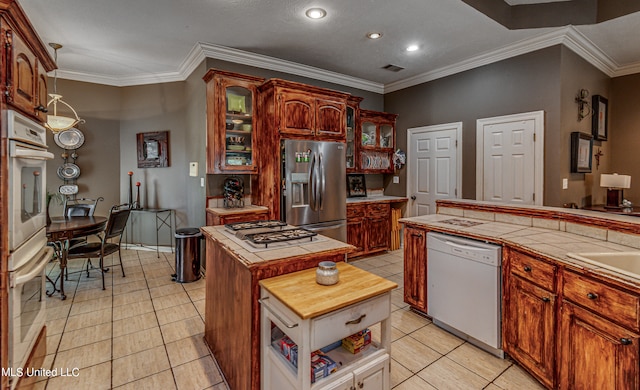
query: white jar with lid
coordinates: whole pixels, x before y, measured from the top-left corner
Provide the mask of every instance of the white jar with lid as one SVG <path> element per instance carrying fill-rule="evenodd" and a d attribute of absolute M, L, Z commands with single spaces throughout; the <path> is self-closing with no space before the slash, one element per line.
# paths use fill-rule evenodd
<path fill-rule="evenodd" d="M 338 270 L 336 267 L 336 263 L 331 261 L 324 261 L 319 263 L 316 272 L 316 283 L 323 285 L 332 285 L 337 283 L 339 279 Z"/>

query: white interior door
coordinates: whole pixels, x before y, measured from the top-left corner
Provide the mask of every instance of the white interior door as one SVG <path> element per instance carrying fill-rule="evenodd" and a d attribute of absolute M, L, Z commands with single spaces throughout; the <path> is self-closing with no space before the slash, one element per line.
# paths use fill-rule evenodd
<path fill-rule="evenodd" d="M 409 205 L 411 216 L 415 216 L 436 213 L 436 199 L 456 198 L 461 192 L 461 176 L 462 159 L 461 148 L 462 126 L 462 122 L 453 123 L 408 129 L 407 180 L 407 193 L 410 198 Z"/>
<path fill-rule="evenodd" d="M 482 119 L 477 120 L 476 195 L 478 200 L 523 204 L 542 204 L 543 184 L 542 180 L 543 166 L 543 151 L 544 115 L 543 111 Z"/>

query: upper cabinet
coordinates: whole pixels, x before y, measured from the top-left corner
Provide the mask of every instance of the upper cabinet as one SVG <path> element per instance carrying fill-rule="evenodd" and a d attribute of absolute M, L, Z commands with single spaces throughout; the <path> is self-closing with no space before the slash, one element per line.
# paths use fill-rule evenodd
<path fill-rule="evenodd" d="M 275 129 L 283 138 L 290 138 L 344 141 L 346 134 L 346 111 L 348 94 L 307 85 L 278 79 L 271 79 L 259 88 L 266 98 L 265 106 L 269 108 L 265 112 L 274 112 L 274 116 L 265 122 L 265 134 L 270 134 Z"/>
<path fill-rule="evenodd" d="M 257 149 L 256 145 L 257 121 L 256 111 L 257 107 L 257 87 L 263 82 L 262 78 L 211 69 L 203 78 L 207 84 L 207 173 L 225 173 L 248 174 L 257 173 L 256 156 Z"/>
<path fill-rule="evenodd" d="M 359 146 L 360 172 L 371 173 L 393 173 L 394 169 L 392 161 L 392 158 L 395 147 L 395 124 L 397 115 L 388 113 L 365 110 L 360 110 L 360 127 L 361 131 L 358 146 Z"/>
<path fill-rule="evenodd" d="M 359 144 L 359 133 L 360 113 L 359 104 L 364 99 L 360 97 L 350 96 L 347 102 L 346 115 L 346 167 L 347 173 L 352 173 L 357 172 L 359 165 L 358 146 L 356 143 L 356 139 Z"/>
<path fill-rule="evenodd" d="M 2 93 L 5 102 L 13 108 L 41 123 L 46 122 L 47 90 L 47 73 L 56 67 L 55 63 L 29 23 L 21 9 L 15 2 L 1 1 L 0 6 L 0 12 L 1 38 L 3 50 Z"/>

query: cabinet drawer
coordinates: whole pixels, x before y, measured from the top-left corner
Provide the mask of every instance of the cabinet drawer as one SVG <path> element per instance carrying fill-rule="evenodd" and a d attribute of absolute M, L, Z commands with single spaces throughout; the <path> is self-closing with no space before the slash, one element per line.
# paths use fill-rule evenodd
<path fill-rule="evenodd" d="M 365 216 L 365 209 L 364 205 L 347 205 L 347 219 L 362 218 Z"/>
<path fill-rule="evenodd" d="M 511 264 L 511 273 L 519 276 L 547 290 L 551 291 L 555 291 L 555 277 L 557 266 L 552 264 L 547 263 L 524 254 L 516 252 L 511 252 L 510 260 Z"/>
<path fill-rule="evenodd" d="M 585 307 L 610 320 L 637 332 L 640 328 L 639 321 L 640 297 L 634 295 L 606 285 L 598 281 L 570 272 L 565 272 L 564 275 L 563 295 L 564 299 L 574 302 L 581 306 Z"/>
<path fill-rule="evenodd" d="M 388 203 L 378 203 L 374 204 L 369 204 L 367 207 L 367 212 L 368 216 L 372 216 L 376 217 L 381 216 L 387 216 L 390 212 L 390 204 Z"/>
<path fill-rule="evenodd" d="M 315 350 L 323 347 L 366 328 L 383 320 L 390 315 L 390 293 L 386 293 L 379 296 L 371 298 L 358 304 L 352 305 L 338 311 L 330 313 L 312 320 L 311 327 L 311 349 Z"/>

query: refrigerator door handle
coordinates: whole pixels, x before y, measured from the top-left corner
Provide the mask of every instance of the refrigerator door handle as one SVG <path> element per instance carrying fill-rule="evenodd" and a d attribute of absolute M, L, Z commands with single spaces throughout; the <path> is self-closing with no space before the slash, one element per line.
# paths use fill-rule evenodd
<path fill-rule="evenodd" d="M 318 168 L 319 172 L 318 176 L 320 183 L 318 192 L 319 196 L 319 205 L 318 209 L 323 210 L 325 190 L 325 185 L 326 183 L 325 178 L 325 174 L 323 158 L 323 154 L 319 152 L 319 161 Z"/>
<path fill-rule="evenodd" d="M 312 211 L 316 211 L 316 196 L 317 192 L 316 185 L 316 156 L 314 152 L 311 157 L 311 162 L 309 166 L 309 205 Z"/>

